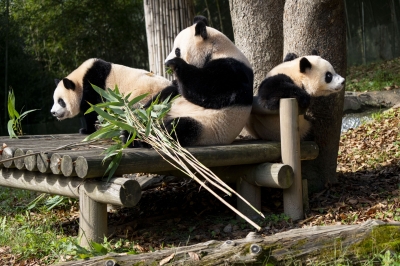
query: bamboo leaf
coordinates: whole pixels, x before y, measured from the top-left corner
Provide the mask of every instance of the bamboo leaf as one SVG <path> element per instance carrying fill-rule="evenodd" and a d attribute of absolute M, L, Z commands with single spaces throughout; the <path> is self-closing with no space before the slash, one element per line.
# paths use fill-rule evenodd
<path fill-rule="evenodd" d="M 131 100 L 128 104 L 128 107 L 131 108 L 132 106 L 148 96 L 148 93 L 145 93 L 147 94 L 140 95 Z"/>
<path fill-rule="evenodd" d="M 103 127 L 89 135 L 85 138 L 84 138 L 82 142 L 90 141 L 91 140 L 96 139 L 98 135 L 99 135 L 103 132 L 105 132 L 109 130 L 109 128 L 105 127 Z"/>
<path fill-rule="evenodd" d="M 111 106 L 121 106 L 119 107 L 123 106 L 123 103 L 117 102 L 105 102 L 101 103 L 94 105 L 100 108 L 103 108 Z M 92 107 L 92 106 L 83 114 L 87 114 L 90 113 L 94 111 Z"/>
<path fill-rule="evenodd" d="M 151 132 L 152 121 L 151 118 L 148 122 L 147 126 L 146 127 L 145 136 L 148 137 L 149 136 Z"/>
<path fill-rule="evenodd" d="M 14 119 L 10 119 L 12 120 L 9 120 L 7 124 L 8 133 L 10 137 L 11 138 L 18 138 L 18 137 L 15 133 L 13 127 L 14 123 Z"/>
<path fill-rule="evenodd" d="M 143 121 L 147 121 L 148 119 L 147 113 L 142 109 L 137 109 L 136 112 Z"/>
<path fill-rule="evenodd" d="M 108 181 L 112 178 L 116 170 L 117 169 L 122 158 L 122 151 L 120 150 L 114 157 L 104 174 L 105 175 L 109 172 L 107 180 Z"/>
<path fill-rule="evenodd" d="M 111 95 L 101 88 L 93 84 L 91 84 L 93 89 L 104 98 L 111 102 L 113 102 L 118 101 L 118 100 L 111 96 Z"/>
<path fill-rule="evenodd" d="M 107 94 L 108 92 L 111 96 L 112 97 L 113 97 L 119 102 L 123 104 L 124 103 L 123 96 L 118 94 L 120 93 L 119 92 L 117 85 L 115 88 L 116 91 L 114 91 L 109 88 L 107 90 Z M 118 93 L 116 93 L 117 91 Z"/>
<path fill-rule="evenodd" d="M 115 120 L 115 118 L 106 112 L 94 105 L 91 105 L 92 108 L 101 116 L 107 120 L 111 123 Z"/>
<path fill-rule="evenodd" d="M 28 114 L 34 111 L 39 110 L 41 109 L 31 109 L 33 110 L 28 110 L 21 114 L 19 119 L 21 120 Z"/>

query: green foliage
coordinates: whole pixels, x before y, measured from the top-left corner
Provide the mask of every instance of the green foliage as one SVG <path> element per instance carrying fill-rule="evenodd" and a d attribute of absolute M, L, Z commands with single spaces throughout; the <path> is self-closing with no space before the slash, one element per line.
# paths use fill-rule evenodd
<path fill-rule="evenodd" d="M 58 195 L 51 195 L 44 193 L 42 193 L 27 205 L 27 210 L 35 209 L 41 206 L 45 207 L 46 211 L 49 211 L 56 207 L 63 207 L 69 205 L 72 201 L 76 201 L 74 199 L 70 199 L 70 198 Z"/>
<path fill-rule="evenodd" d="M 377 91 L 387 89 L 392 89 L 400 87 L 400 59 L 398 58 L 388 61 L 371 63 L 366 65 L 353 66 L 349 68 L 347 72 L 346 83 L 346 90 L 351 91 Z"/>
<path fill-rule="evenodd" d="M 143 135 L 147 137 L 151 134 L 156 134 L 152 128 L 152 124 L 157 123 L 162 123 L 162 120 L 171 107 L 172 102 L 169 97 L 162 102 L 159 103 L 157 98 L 147 109 L 137 108 L 137 103 L 148 95 L 146 94 L 140 95 L 129 101 L 128 99 L 130 95 L 125 96 L 121 94 L 116 86 L 114 91 L 109 89 L 105 91 L 92 84 L 93 89 L 103 97 L 107 102 L 100 103 L 96 105 L 92 105 L 86 112 L 86 114 L 94 111 L 98 113 L 100 117 L 100 129 L 85 138 L 84 142 L 95 139 L 106 139 L 111 138 L 115 140 L 115 144 L 110 146 L 107 150 L 104 151 L 105 156 L 103 162 L 112 157 L 112 161 L 110 162 L 104 175 L 108 173 L 108 179 L 112 177 L 116 170 L 122 157 L 122 150 L 126 148 L 137 138 L 142 139 Z M 121 130 L 125 130 L 130 133 L 129 141 L 123 145 L 119 137 Z M 132 117 L 132 116 L 145 128 L 143 133 Z M 130 112 L 127 111 L 129 108 Z"/>
<path fill-rule="evenodd" d="M 7 127 L 10 138 L 18 138 L 18 136 L 23 136 L 22 125 L 21 123 L 23 119 L 27 114 L 36 110 L 30 110 L 26 111 L 21 114 L 18 113 L 15 108 L 15 97 L 12 88 L 9 92 L 8 97 L 8 109 L 9 119 L 10 119 L 7 124 Z"/>
<path fill-rule="evenodd" d="M 143 0 L 108 0 L 95 2 L 87 0 L 79 1 L 69 1 L 47 0 L 40 1 L 30 0 L 12 0 L 10 4 L 9 27 L 5 27 L 6 23 L 5 1 L 0 1 L 0 50 L 1 58 L 4 59 L 5 49 L 4 41 L 8 42 L 8 56 L 7 87 L 13 87 L 18 101 L 16 109 L 20 110 L 23 105 L 27 110 L 40 108 L 42 112 L 36 112 L 28 116 L 28 124 L 46 122 L 55 120 L 49 112 L 53 103 L 52 95 L 54 90 L 54 78 L 61 78 L 65 76 L 87 59 L 94 57 L 137 68 L 148 68 L 146 35 L 145 30 Z M 0 126 L 0 135 L 7 135 L 6 123 L 7 117 L 7 91 L 2 87 L 5 83 L 5 68 L 0 66 L 0 118 L 3 122 Z M 49 127 L 38 127 L 34 129 L 38 133 L 53 133 Z M 71 129 L 67 128 L 63 132 L 71 132 Z"/>
<path fill-rule="evenodd" d="M 13 18 L 19 25 L 20 32 L 24 37 L 27 52 L 36 56 L 38 60 L 44 63 L 47 70 L 58 69 L 64 74 L 69 72 L 88 58 L 97 57 L 110 61 L 142 68 L 147 65 L 147 49 L 143 8 L 143 2 L 139 0 L 105 0 L 94 3 L 90 0 L 72 1 L 45 0 L 41 1 L 29 0 L 15 0 L 12 9 Z"/>

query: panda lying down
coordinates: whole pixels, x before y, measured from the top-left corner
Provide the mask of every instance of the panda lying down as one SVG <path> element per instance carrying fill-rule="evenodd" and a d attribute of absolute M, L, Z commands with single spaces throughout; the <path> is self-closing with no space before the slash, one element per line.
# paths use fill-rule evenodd
<path fill-rule="evenodd" d="M 285 57 L 284 62 L 273 68 L 262 82 L 258 90 L 258 106 L 253 111 L 245 127 L 249 134 L 258 139 L 276 141 L 280 141 L 280 119 L 278 114 L 271 115 L 263 113 L 259 106 L 271 110 L 277 110 L 279 107 L 279 102 L 281 98 L 296 98 L 300 110 L 305 111 L 309 108 L 311 102 L 311 98 L 318 99 L 318 97 L 327 96 L 333 93 L 339 92 L 344 86 L 345 79 L 338 75 L 330 63 L 319 56 L 313 50 L 313 55 L 299 57 L 291 52 Z M 311 128 L 311 124 L 304 115 L 299 115 L 299 133 L 302 140 L 307 136 Z M 257 108 L 260 112 L 256 112 Z"/>
<path fill-rule="evenodd" d="M 81 112 L 85 113 L 90 107 L 88 103 L 95 104 L 102 102 L 101 96 L 92 88 L 91 83 L 103 89 L 109 88 L 114 89 L 117 84 L 121 93 L 126 94 L 131 93 L 130 99 L 143 94 L 150 93 L 141 103 L 145 103 L 162 90 L 171 86 L 174 86 L 172 82 L 145 70 L 133 68 L 107 62 L 100 59 L 88 59 L 75 70 L 66 77 L 61 80 L 55 80 L 57 86 L 53 94 L 54 104 L 51 110 L 51 114 L 59 120 L 75 117 Z M 97 114 L 94 112 L 84 115 L 87 128 L 82 128 L 78 131 L 82 134 L 92 134 L 95 130 L 95 122 L 97 119 Z"/>

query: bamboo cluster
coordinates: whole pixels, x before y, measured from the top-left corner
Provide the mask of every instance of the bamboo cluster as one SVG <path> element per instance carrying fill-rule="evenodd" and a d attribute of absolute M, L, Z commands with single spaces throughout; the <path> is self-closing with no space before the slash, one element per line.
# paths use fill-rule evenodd
<path fill-rule="evenodd" d="M 156 74 L 169 78 L 166 74 L 166 71 L 164 61 L 172 49 L 174 40 L 179 32 L 192 24 L 194 16 L 194 8 L 191 0 L 145 0 L 144 5 L 146 28 L 147 42 L 148 46 L 149 64 L 150 71 Z"/>

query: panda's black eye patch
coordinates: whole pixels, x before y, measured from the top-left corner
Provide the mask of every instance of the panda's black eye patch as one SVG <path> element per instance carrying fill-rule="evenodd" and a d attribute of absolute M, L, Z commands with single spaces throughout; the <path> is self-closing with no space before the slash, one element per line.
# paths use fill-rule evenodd
<path fill-rule="evenodd" d="M 181 54 L 180 48 L 176 48 L 175 50 L 175 54 L 178 58 L 179 56 L 180 58 Z"/>
<path fill-rule="evenodd" d="M 330 83 L 332 80 L 333 76 L 331 72 L 326 72 L 325 78 L 325 82 L 328 83 Z"/>
<path fill-rule="evenodd" d="M 66 106 L 66 105 L 63 99 L 61 98 L 59 98 L 58 103 L 61 107 L 65 108 Z"/>

